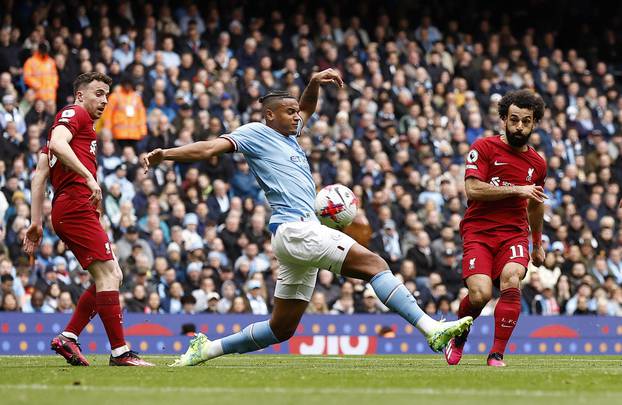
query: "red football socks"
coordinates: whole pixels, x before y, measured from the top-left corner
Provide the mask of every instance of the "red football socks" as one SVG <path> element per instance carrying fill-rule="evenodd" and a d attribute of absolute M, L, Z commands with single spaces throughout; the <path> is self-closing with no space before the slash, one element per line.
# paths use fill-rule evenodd
<path fill-rule="evenodd" d="M 112 350 L 126 345 L 122 324 L 122 315 L 119 300 L 119 291 L 99 291 L 96 295 L 96 309 L 105 328 Z"/>
<path fill-rule="evenodd" d="M 74 312 L 64 331 L 74 334 L 75 336 L 79 336 L 82 331 L 93 317 L 97 314 L 96 309 L 96 287 L 94 283 L 81 295 Z"/>
<path fill-rule="evenodd" d="M 461 301 L 459 306 L 458 313 L 458 317 L 462 318 L 466 316 L 471 316 L 474 320 L 479 316 L 483 308 L 477 308 L 471 304 L 468 294 Z M 461 335 L 456 337 L 455 340 L 457 346 L 462 347 L 466 341 L 469 331 L 467 330 Z"/>
<path fill-rule="evenodd" d="M 495 321 L 494 343 L 489 353 L 504 353 L 507 343 L 515 327 L 520 314 L 521 306 L 521 296 L 519 288 L 509 288 L 502 291 L 500 298 L 496 305 L 494 313 Z"/>
<path fill-rule="evenodd" d="M 477 308 L 472 305 L 469 298 L 467 294 L 461 301 L 459 307 L 458 314 L 459 318 L 467 316 L 471 316 L 474 320 L 479 316 L 483 308 Z"/>

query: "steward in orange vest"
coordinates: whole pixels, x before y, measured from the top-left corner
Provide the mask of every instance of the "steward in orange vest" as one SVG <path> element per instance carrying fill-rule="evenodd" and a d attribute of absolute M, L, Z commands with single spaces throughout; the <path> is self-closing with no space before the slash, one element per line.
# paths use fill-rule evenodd
<path fill-rule="evenodd" d="M 121 84 L 109 97 L 108 104 L 102 116 L 103 127 L 110 130 L 115 140 L 128 141 L 139 141 L 147 134 L 146 113 L 144 105 L 141 96 L 135 91 L 132 79 L 128 77 L 123 77 Z"/>
<path fill-rule="evenodd" d="M 49 56 L 49 45 L 43 42 L 38 45 L 38 49 L 31 57 L 26 60 L 23 70 L 23 75 L 25 84 L 36 92 L 36 98 L 45 101 L 56 101 L 56 94 L 59 79 L 56 64 L 53 58 Z"/>

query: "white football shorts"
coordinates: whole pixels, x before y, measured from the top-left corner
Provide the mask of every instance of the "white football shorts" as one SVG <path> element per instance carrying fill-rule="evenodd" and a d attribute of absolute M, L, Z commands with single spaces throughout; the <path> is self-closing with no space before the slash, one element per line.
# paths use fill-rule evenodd
<path fill-rule="evenodd" d="M 275 289 L 275 297 L 283 299 L 296 299 L 310 301 L 316 282 L 318 268 L 325 269 L 339 275 L 349 249 L 357 242 L 349 236 L 341 232 L 325 226 L 317 222 L 301 222 L 281 223 L 272 239 L 272 245 L 275 255 L 280 261 L 279 271 Z"/>

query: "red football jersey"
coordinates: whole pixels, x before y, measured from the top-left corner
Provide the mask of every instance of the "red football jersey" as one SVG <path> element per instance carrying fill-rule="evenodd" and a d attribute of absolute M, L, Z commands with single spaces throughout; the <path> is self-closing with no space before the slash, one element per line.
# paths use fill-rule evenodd
<path fill-rule="evenodd" d="M 472 177 L 497 187 L 510 186 L 536 185 L 543 186 L 546 175 L 546 164 L 543 158 L 530 146 L 526 152 L 517 152 L 501 140 L 500 136 L 494 136 L 480 139 L 473 143 L 466 162 L 465 180 Z M 495 201 L 468 201 L 468 206 L 461 224 L 461 234 L 476 232 L 528 232 L 527 199 L 513 197 Z"/>
<path fill-rule="evenodd" d="M 59 111 L 51 128 L 48 135 L 48 145 L 53 129 L 60 125 L 64 125 L 69 129 L 73 136 L 70 145 L 79 160 L 96 179 L 97 162 L 96 157 L 97 140 L 94 128 L 94 121 L 83 107 L 75 105 L 69 105 Z M 76 172 L 64 166 L 49 150 L 49 148 L 44 148 L 48 155 L 50 170 L 50 177 L 51 183 L 54 189 L 55 198 L 65 192 L 71 191 L 72 196 L 85 196 L 88 198 L 91 194 L 90 190 L 86 185 L 86 180 Z"/>

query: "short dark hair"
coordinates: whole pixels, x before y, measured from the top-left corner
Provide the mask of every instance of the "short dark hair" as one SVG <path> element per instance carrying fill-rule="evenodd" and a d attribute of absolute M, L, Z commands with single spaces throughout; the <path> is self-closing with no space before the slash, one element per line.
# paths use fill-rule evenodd
<path fill-rule="evenodd" d="M 108 76 L 102 73 L 96 72 L 88 72 L 80 75 L 74 80 L 73 85 L 73 91 L 75 96 L 77 92 L 83 87 L 94 81 L 99 81 L 103 82 L 109 86 L 113 85 L 112 84 L 112 79 Z"/>
<path fill-rule="evenodd" d="M 264 104 L 269 100 L 275 99 L 294 98 L 296 98 L 289 93 L 284 91 L 272 91 L 274 92 L 270 92 L 259 98 L 259 102 L 263 104 Z"/>
<path fill-rule="evenodd" d="M 504 95 L 500 101 L 499 100 L 498 109 L 499 117 L 503 120 L 507 119 L 509 108 L 511 105 L 515 105 L 520 108 L 525 108 L 531 110 L 533 113 L 534 122 L 538 122 L 543 118 L 545 105 L 543 99 L 536 93 L 527 89 L 522 89 L 515 91 L 511 91 Z"/>
<path fill-rule="evenodd" d="M 273 111 L 281 105 L 282 100 L 287 98 L 296 99 L 294 96 L 287 92 L 283 91 L 272 91 L 259 98 L 259 101 L 262 105 L 262 112 L 264 115 L 268 109 Z"/>

